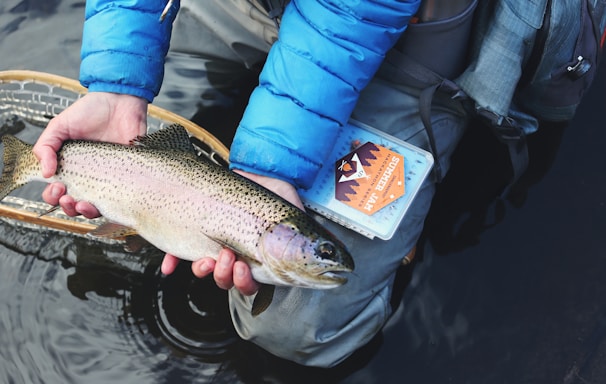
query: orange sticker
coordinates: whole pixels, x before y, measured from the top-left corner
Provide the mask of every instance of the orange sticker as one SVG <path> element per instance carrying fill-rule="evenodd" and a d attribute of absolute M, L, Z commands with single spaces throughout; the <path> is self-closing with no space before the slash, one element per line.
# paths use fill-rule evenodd
<path fill-rule="evenodd" d="M 336 162 L 335 195 L 336 199 L 366 214 L 371 215 L 395 201 L 405 193 L 404 170 L 404 156 L 379 145 L 368 142 Z"/>

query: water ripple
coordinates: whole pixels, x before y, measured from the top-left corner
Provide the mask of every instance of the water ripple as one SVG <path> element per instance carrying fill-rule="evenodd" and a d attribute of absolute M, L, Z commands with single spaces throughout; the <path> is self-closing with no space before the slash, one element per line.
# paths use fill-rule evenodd
<path fill-rule="evenodd" d="M 170 377 L 196 382 L 206 382 L 226 376 L 221 368 L 230 348 L 237 340 L 227 313 L 225 292 L 221 292 L 208 281 L 194 278 L 185 262 L 174 275 L 162 278 L 157 271 L 162 254 L 154 249 L 131 255 L 119 251 L 119 247 L 95 244 L 89 240 L 23 230 L 0 224 L 0 271 L 0 304 L 5 310 L 0 313 L 0 358 L 0 382 L 29 383 L 107 382 L 115 380 L 125 381 L 164 382 Z M 198 296 L 211 298 L 201 300 Z"/>

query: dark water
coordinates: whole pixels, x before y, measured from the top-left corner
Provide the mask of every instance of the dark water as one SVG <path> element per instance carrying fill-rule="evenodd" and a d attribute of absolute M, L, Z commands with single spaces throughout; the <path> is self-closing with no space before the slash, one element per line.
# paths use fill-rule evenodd
<path fill-rule="evenodd" d="M 224 293 L 214 287 L 212 281 L 193 279 L 186 264 L 171 277 L 163 278 L 157 273 L 161 255 L 153 250 L 128 255 L 115 245 L 103 245 L 83 239 L 0 223 L 0 383 L 105 383 L 109 382 L 292 383 L 323 382 L 366 383 L 600 383 L 606 381 L 606 280 L 606 206 L 606 161 L 603 154 L 606 75 L 604 67 L 570 127 L 547 127 L 531 139 L 531 169 L 502 212 L 489 206 L 506 180 L 507 164 L 503 150 L 479 127 L 472 128 L 458 150 L 451 173 L 438 192 L 421 245 L 420 259 L 413 270 L 402 271 L 403 302 L 383 333 L 341 366 L 330 370 L 304 368 L 275 358 L 236 338 L 226 313 Z M 46 1 L 4 0 L 0 5 L 0 69 L 32 69 L 77 78 L 83 2 L 63 0 Z M 227 142 L 237 120 L 255 75 L 233 65 L 171 51 L 167 66 L 167 78 L 157 104 L 198 122 Z"/>

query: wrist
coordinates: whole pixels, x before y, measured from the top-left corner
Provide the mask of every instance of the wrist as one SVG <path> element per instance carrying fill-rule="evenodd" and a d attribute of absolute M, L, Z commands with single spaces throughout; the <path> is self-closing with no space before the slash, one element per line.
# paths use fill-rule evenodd
<path fill-rule="evenodd" d="M 146 99 L 136 96 L 128 94 L 104 93 L 108 104 L 112 105 L 112 120 L 122 122 L 121 127 L 137 135 L 144 135 L 147 131 L 147 120 L 148 102 Z"/>

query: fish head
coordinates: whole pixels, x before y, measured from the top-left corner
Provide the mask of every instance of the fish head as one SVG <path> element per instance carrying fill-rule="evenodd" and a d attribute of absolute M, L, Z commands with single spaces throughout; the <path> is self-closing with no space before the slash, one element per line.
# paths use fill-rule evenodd
<path fill-rule="evenodd" d="M 296 218 L 283 220 L 271 226 L 263 235 L 261 239 L 261 244 L 263 264 L 279 285 L 285 285 L 319 289 L 335 288 L 345 283 L 347 278 L 344 274 L 353 271 L 354 267 L 353 259 L 343 243 L 312 219 L 306 216 L 307 220 L 301 220 Z"/>

